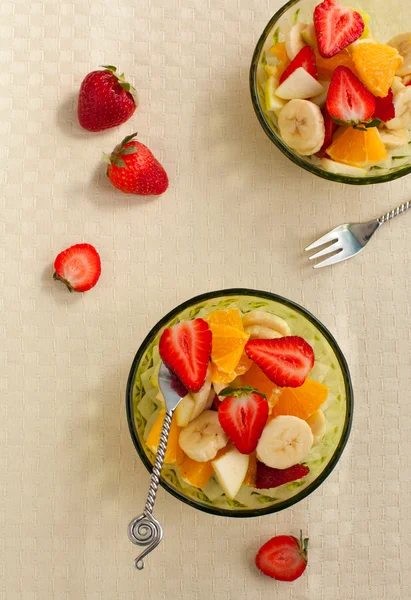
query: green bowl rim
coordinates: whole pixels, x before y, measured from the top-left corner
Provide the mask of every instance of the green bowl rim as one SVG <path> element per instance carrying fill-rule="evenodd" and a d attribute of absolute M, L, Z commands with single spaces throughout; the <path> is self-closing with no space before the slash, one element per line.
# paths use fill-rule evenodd
<path fill-rule="evenodd" d="M 292 152 L 276 134 L 267 121 L 261 106 L 257 88 L 257 72 L 260 54 L 267 38 L 276 23 L 289 9 L 298 4 L 302 0 L 291 0 L 273 15 L 268 23 L 259 39 L 252 58 L 250 69 L 249 82 L 252 102 L 255 113 L 264 131 L 271 141 L 293 162 L 307 171 L 324 179 L 350 185 L 369 185 L 390 182 L 405 176 L 411 173 L 411 165 L 395 172 L 373 177 L 351 177 L 330 173 L 306 162 L 296 154 Z"/>
<path fill-rule="evenodd" d="M 176 316 L 188 308 L 201 302 L 227 296 L 254 296 L 280 303 L 300 313 L 312 323 L 320 331 L 330 344 L 335 353 L 344 378 L 346 397 L 346 417 L 340 441 L 331 459 L 321 474 L 306 488 L 288 500 L 276 505 L 258 509 L 237 509 L 230 510 L 206 505 L 186 496 L 175 489 L 166 481 L 161 478 L 160 485 L 173 496 L 192 507 L 213 515 L 219 516 L 239 518 L 255 517 L 278 512 L 287 508 L 304 499 L 320 486 L 331 473 L 338 462 L 347 443 L 351 430 L 353 415 L 353 403 L 354 399 L 352 383 L 348 365 L 344 356 L 334 337 L 324 325 L 311 313 L 296 303 L 274 293 L 244 288 L 231 288 L 212 292 L 208 292 L 194 297 L 184 302 L 165 315 L 150 331 L 140 346 L 133 361 L 128 378 L 126 393 L 126 404 L 127 418 L 130 434 L 135 447 L 143 463 L 149 472 L 152 473 L 152 465 L 143 448 L 137 433 L 134 422 L 133 405 L 133 397 L 134 383 L 139 363 L 147 349 L 162 328 Z"/>

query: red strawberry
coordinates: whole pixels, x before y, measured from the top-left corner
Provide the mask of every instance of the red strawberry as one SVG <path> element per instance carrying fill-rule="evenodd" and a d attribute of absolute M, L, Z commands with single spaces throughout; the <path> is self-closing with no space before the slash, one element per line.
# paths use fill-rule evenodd
<path fill-rule="evenodd" d="M 318 44 L 318 48 L 320 53 L 323 58 L 330 58 L 334 56 L 361 37 L 365 28 L 364 20 L 359 13 L 346 6 L 340 4 L 334 0 L 325 0 L 314 9 L 314 22 Z"/>
<path fill-rule="evenodd" d="M 220 405 L 218 413 L 220 423 L 223 429 L 239 452 L 243 454 L 250 454 L 256 449 L 258 441 L 266 424 L 268 416 L 269 408 L 266 398 L 253 388 L 249 387 L 244 387 L 236 389 L 227 388 L 220 393 L 220 396 L 226 396 Z"/>
<path fill-rule="evenodd" d="M 300 540 L 292 536 L 276 536 L 264 544 L 260 549 L 256 557 L 256 566 L 266 575 L 274 579 L 281 581 L 293 581 L 300 577 L 305 571 L 307 564 L 307 560 L 308 538 L 302 539 L 302 531 L 300 534 Z"/>
<path fill-rule="evenodd" d="M 211 352 L 212 333 L 204 319 L 198 318 L 191 321 L 183 322 L 178 323 L 169 328 L 165 329 L 160 339 L 159 346 L 160 356 L 169 369 L 173 371 L 181 381 L 187 390 L 191 392 L 198 392 L 204 384 Z"/>
<path fill-rule="evenodd" d="M 311 47 L 307 45 L 301 50 L 287 68 L 282 75 L 280 79 L 280 84 L 284 82 L 294 71 L 301 67 L 303 68 L 311 75 L 316 79 L 318 79 L 318 76 L 315 53 Z"/>
<path fill-rule="evenodd" d="M 124 74 L 117 75 L 115 66 L 105 66 L 103 71 L 94 71 L 88 74 L 81 84 L 78 103 L 78 118 L 81 126 L 88 131 L 96 132 L 121 125 L 129 119 L 137 108 L 136 90 L 124 80 Z"/>
<path fill-rule="evenodd" d="M 323 111 L 325 130 L 325 136 L 324 143 L 321 149 L 316 155 L 322 158 L 327 154 L 327 150 L 331 145 L 333 140 L 333 136 L 337 128 L 337 125 L 328 112 L 326 107 L 324 107 Z"/>
<path fill-rule="evenodd" d="M 270 380 L 280 387 L 299 387 L 303 384 L 314 365 L 315 359 L 313 349 L 303 338 L 296 336 L 290 336 L 281 338 L 264 340 L 262 339 L 256 339 L 248 341 L 245 347 L 245 351 L 248 357 L 255 362 Z"/>
<path fill-rule="evenodd" d="M 54 264 L 55 271 L 53 278 L 62 282 L 68 287 L 69 291 L 85 292 L 95 286 L 101 274 L 101 263 L 99 254 L 93 246 L 89 244 L 84 243 L 72 246 L 61 252 L 56 258 Z"/>
<path fill-rule="evenodd" d="M 115 148 L 110 156 L 104 155 L 104 159 L 109 165 L 107 168 L 107 174 L 114 187 L 127 194 L 148 195 L 159 195 L 166 191 L 168 187 L 168 178 L 164 169 L 151 152 L 145 145 L 133 139 L 138 134 L 133 134 L 128 136 Z"/>
<path fill-rule="evenodd" d="M 257 461 L 256 489 L 270 489 L 304 478 L 309 472 L 309 468 L 303 465 L 297 464 L 286 469 L 277 469 L 266 466 L 264 463 Z"/>
<path fill-rule="evenodd" d="M 407 86 L 411 86 L 411 81 L 410 81 L 405 85 Z"/>
<path fill-rule="evenodd" d="M 390 89 L 388 94 L 385 98 L 375 97 L 376 105 L 376 110 L 374 114 L 374 119 L 378 119 L 385 123 L 395 118 L 395 111 L 394 98 L 392 89 Z"/>
<path fill-rule="evenodd" d="M 329 113 L 334 119 L 345 124 L 352 124 L 369 121 L 374 115 L 376 108 L 376 103 L 375 98 L 349 68 L 342 66 L 338 66 L 333 75 L 327 97 L 326 106 Z"/>

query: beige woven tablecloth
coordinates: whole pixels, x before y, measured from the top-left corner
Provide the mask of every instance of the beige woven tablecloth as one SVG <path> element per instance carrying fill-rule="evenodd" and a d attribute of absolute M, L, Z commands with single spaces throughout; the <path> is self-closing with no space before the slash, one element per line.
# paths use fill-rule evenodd
<path fill-rule="evenodd" d="M 248 70 L 253 48 L 268 19 L 281 6 L 281 0 L 2 0 L 0 4 L 0 156 L 0 600 L 175 600 L 214 600 L 280 598 L 286 600 L 406 600 L 410 597 L 411 571 L 411 369 L 410 336 L 411 216 L 404 216 L 381 230 L 369 249 L 351 262 L 316 272 L 309 267 L 302 248 L 315 237 L 341 222 L 367 219 L 411 198 L 410 178 L 369 188 L 347 187 L 318 179 L 293 165 L 269 142 L 254 116 L 248 89 Z M 355 417 L 351 439 L 338 467 L 319 490 L 292 509 L 260 519 L 223 519 L 196 512 L 160 490 L 155 510 L 165 529 L 165 538 L 140 574 L 132 568 L 136 550 L 127 540 L 126 525 L 143 507 L 149 480 L 131 442 L 125 417 L 125 386 L 132 359 L 148 328 L 177 303 L 204 291 L 237 286 L 274 291 L 304 305 L 324 322 L 340 343 L 351 366 L 356 395 Z M 81 80 L 90 70 L 107 63 L 121 66 L 138 88 L 141 105 L 129 123 L 99 135 L 81 131 L 76 120 L 76 97 Z M 157 200 L 126 197 L 112 188 L 105 176 L 101 155 L 134 130 L 163 163 L 170 177 L 169 191 Z M 311 538 L 310 563 L 306 575 L 294 584 L 279 584 L 259 574 L 252 564 L 258 547 L 275 533 L 298 533 L 301 527 Z M 52 262 L 59 251 L 82 240 L 95 244 L 102 256 L 103 272 L 97 288 L 85 294 L 69 294 L 63 286 L 52 281 Z"/>

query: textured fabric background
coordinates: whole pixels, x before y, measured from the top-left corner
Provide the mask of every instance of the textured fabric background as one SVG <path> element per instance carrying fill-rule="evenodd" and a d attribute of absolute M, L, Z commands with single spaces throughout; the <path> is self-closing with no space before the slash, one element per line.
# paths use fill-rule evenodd
<path fill-rule="evenodd" d="M 411 585 L 411 451 L 410 219 L 408 215 L 383 228 L 365 254 L 352 261 L 316 273 L 310 267 L 302 249 L 318 235 L 347 220 L 367 219 L 411 197 L 410 178 L 370 188 L 346 187 L 318 179 L 288 162 L 265 136 L 254 115 L 248 91 L 248 69 L 253 48 L 268 18 L 281 6 L 281 0 L 46 0 L 2 0 L 0 4 L 0 186 L 0 600 L 175 600 L 256 600 L 280 597 L 285 600 L 406 600 Z M 165 527 L 165 538 L 140 574 L 132 569 L 136 550 L 126 538 L 126 524 L 143 508 L 149 479 L 130 441 L 125 415 L 125 386 L 132 359 L 147 330 L 168 310 L 197 293 L 234 285 L 274 291 L 300 303 L 316 314 L 337 337 L 351 366 L 356 395 L 355 420 L 350 442 L 337 469 L 318 491 L 295 507 L 270 517 L 246 520 L 219 519 L 197 512 L 159 490 L 155 512 Z M 106 63 L 120 65 L 139 90 L 141 106 L 128 124 L 100 135 L 81 131 L 76 121 L 76 95 L 82 79 L 91 70 Z M 105 177 L 101 155 L 134 130 L 168 169 L 170 190 L 159 199 L 128 198 L 112 188 Z M 293 585 L 278 584 L 258 574 L 252 563 L 259 546 L 275 533 L 298 533 L 301 527 L 310 537 L 310 563 L 306 575 Z M 51 279 L 54 256 L 65 247 L 83 241 L 93 243 L 101 253 L 103 270 L 99 286 L 85 295 L 71 294 Z"/>

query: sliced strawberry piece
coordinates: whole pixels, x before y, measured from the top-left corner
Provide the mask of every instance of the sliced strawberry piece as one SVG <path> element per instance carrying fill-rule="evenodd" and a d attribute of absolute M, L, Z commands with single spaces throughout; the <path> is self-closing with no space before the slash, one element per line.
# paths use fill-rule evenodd
<path fill-rule="evenodd" d="M 303 384 L 314 365 L 315 358 L 312 347 L 302 338 L 297 336 L 288 336 L 288 337 L 266 340 L 257 339 L 248 341 L 245 347 L 245 351 L 248 357 L 254 361 L 271 381 L 280 387 L 299 387 Z"/>
<path fill-rule="evenodd" d="M 219 407 L 219 420 L 222 427 L 240 453 L 245 454 L 251 454 L 256 448 L 268 418 L 269 408 L 267 400 L 258 392 L 252 388 L 247 387 L 237 389 L 227 388 L 220 393 L 220 396 L 226 396 Z"/>
<path fill-rule="evenodd" d="M 321 149 L 316 155 L 322 158 L 327 154 L 327 150 L 331 145 L 333 140 L 333 136 L 337 128 L 337 125 L 333 119 L 328 112 L 325 106 L 322 112 L 324 118 L 325 132 L 325 136 L 324 143 Z"/>
<path fill-rule="evenodd" d="M 392 89 L 390 89 L 388 94 L 385 98 L 375 97 L 376 105 L 376 109 L 373 118 L 378 119 L 385 123 L 395 118 L 395 111 L 394 98 Z"/>
<path fill-rule="evenodd" d="M 211 348 L 212 334 L 206 322 L 202 319 L 198 318 L 191 321 L 181 322 L 165 330 L 160 338 L 159 347 L 160 356 L 169 369 L 173 371 L 181 381 L 187 390 L 191 392 L 198 392 L 205 382 L 208 365 L 211 353 Z"/>
<path fill-rule="evenodd" d="M 281 581 L 293 581 L 300 577 L 305 571 L 307 564 L 307 560 L 308 538 L 303 539 L 301 531 L 299 540 L 293 536 L 276 536 L 264 544 L 260 549 L 256 557 L 256 566 L 266 575 L 274 579 Z"/>
<path fill-rule="evenodd" d="M 326 104 L 327 109 L 330 115 L 338 122 L 346 124 L 352 124 L 366 122 L 372 118 L 376 109 L 376 102 L 375 98 L 349 68 L 341 66 L 335 70 L 328 93 Z"/>
<path fill-rule="evenodd" d="M 311 47 L 307 45 L 301 50 L 287 68 L 282 75 L 280 79 L 280 84 L 284 82 L 291 74 L 299 68 L 303 68 L 311 75 L 318 80 L 318 76 L 315 53 Z"/>
<path fill-rule="evenodd" d="M 314 9 L 314 22 L 318 44 L 318 48 L 320 53 L 323 58 L 331 58 L 360 38 L 364 31 L 365 27 L 364 21 L 362 17 L 359 13 L 348 7 L 340 4 L 334 0 L 325 0 Z"/>
<path fill-rule="evenodd" d="M 309 467 L 299 464 L 293 466 L 286 469 L 277 469 L 266 466 L 264 463 L 257 461 L 256 489 L 270 489 L 304 478 L 309 472 Z"/>
<path fill-rule="evenodd" d="M 101 262 L 99 254 L 93 246 L 89 244 L 84 243 L 74 245 L 63 251 L 56 257 L 54 264 L 55 271 L 53 276 L 55 280 L 62 281 L 70 291 L 84 292 L 95 286 L 101 274 Z"/>

